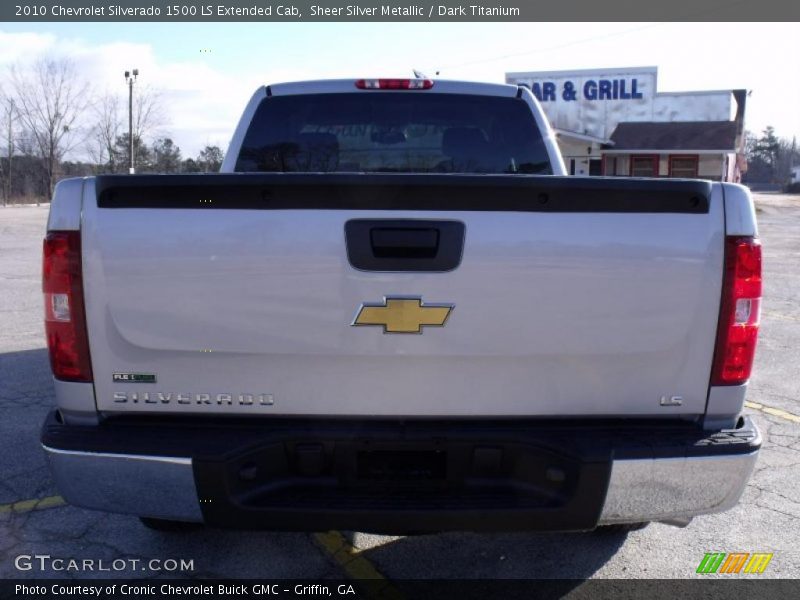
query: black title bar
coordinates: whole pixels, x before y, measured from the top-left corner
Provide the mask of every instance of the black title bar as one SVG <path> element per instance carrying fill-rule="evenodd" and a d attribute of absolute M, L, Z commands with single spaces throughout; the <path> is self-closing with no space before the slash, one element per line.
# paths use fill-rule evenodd
<path fill-rule="evenodd" d="M 0 3 L 0 20 L 10 22 L 240 22 L 519 22 L 546 21 L 699 21 L 703 22 L 738 21 L 787 21 L 800 20 L 800 3 L 783 0 L 670 0 L 666 2 L 632 2 L 628 0 L 573 0 L 566 2 L 547 0 L 502 0 L 498 3 L 478 0 L 151 0 L 19 0 Z M 720 48 L 720 52 L 733 51 L 742 41 L 731 39 L 729 48 Z M 676 44 L 691 43 L 691 40 L 675 40 Z"/>
<path fill-rule="evenodd" d="M 162 600 L 181 599 L 226 600 L 259 598 L 266 600 L 283 598 L 360 600 L 375 599 L 398 600 L 435 600 L 456 597 L 462 600 L 484 600 L 491 598 L 538 600 L 562 599 L 571 600 L 671 600 L 675 598 L 759 598 L 763 600 L 783 600 L 797 597 L 800 590 L 800 580 L 763 579 L 756 575 L 744 576 L 731 575 L 710 579 L 677 579 L 668 581 L 653 579 L 605 580 L 397 580 L 374 579 L 370 580 L 266 580 L 174 579 L 158 580 L 104 579 L 34 579 L 0 580 L 0 600 L 84 600 L 94 598 L 105 600 Z"/>

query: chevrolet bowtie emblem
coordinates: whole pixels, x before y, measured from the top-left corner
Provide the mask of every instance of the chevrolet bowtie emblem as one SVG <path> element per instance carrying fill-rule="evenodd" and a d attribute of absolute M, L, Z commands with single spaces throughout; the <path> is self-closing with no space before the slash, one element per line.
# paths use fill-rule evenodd
<path fill-rule="evenodd" d="M 362 304 L 352 326 L 383 326 L 383 333 L 422 333 L 422 326 L 443 326 L 454 306 L 450 304 L 423 304 L 422 298 L 385 297 L 383 304 Z"/>

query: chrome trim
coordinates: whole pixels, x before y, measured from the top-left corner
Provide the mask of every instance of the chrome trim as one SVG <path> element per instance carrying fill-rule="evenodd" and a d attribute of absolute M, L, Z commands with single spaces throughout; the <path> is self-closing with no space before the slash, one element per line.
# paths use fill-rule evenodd
<path fill-rule="evenodd" d="M 631 522 L 654 521 L 681 521 L 698 515 L 725 511 L 736 505 L 752 472 L 759 451 L 755 451 L 747 454 L 655 459 L 614 460 L 604 506 L 599 521 L 600 525 Z"/>
<path fill-rule="evenodd" d="M 46 452 L 57 454 L 75 456 L 83 456 L 97 458 L 118 458 L 134 460 L 140 460 L 162 462 L 180 465 L 192 465 L 192 458 L 161 456 L 150 456 L 112 453 L 92 452 L 65 450 L 57 449 L 42 445 Z"/>
<path fill-rule="evenodd" d="M 754 467 L 758 450 L 748 454 L 657 459 L 614 460 L 607 494 L 598 525 L 648 521 L 661 521 L 683 525 L 694 516 L 728 510 L 737 504 Z M 58 489 L 67 502 L 76 506 L 109 512 L 192 522 L 203 522 L 190 458 L 99 453 L 53 449 L 43 445 Z"/>
<path fill-rule="evenodd" d="M 191 458 L 100 453 L 54 449 L 43 445 L 59 492 L 68 503 L 85 508 L 117 513 L 192 522 L 202 522 L 203 518 L 195 484 Z"/>

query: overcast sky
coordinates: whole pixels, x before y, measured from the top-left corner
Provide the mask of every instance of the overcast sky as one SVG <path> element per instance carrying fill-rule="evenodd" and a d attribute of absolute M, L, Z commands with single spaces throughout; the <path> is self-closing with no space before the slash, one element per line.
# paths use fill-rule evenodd
<path fill-rule="evenodd" d="M 0 25 L 0 86 L 6 77 L 5 66 L 43 54 L 71 57 L 98 90 L 116 91 L 125 100 L 127 92 L 122 72 L 133 67 L 140 70 L 140 84 L 163 90 L 169 114 L 163 134 L 171 136 L 186 156 L 194 156 L 205 143 L 226 146 L 240 113 L 252 92 L 263 83 L 316 78 L 410 75 L 412 68 L 451 79 L 503 82 L 505 72 L 658 65 L 658 91 L 673 91 L 748 88 L 752 93 L 747 106 L 746 127 L 757 132 L 772 124 L 781 137 L 800 136 L 800 23 L 730 23 L 702 24 L 638 23 L 404 24 L 368 23 L 323 24 L 309 23 L 276 24 L 104 23 L 100 24 L 4 23 Z"/>

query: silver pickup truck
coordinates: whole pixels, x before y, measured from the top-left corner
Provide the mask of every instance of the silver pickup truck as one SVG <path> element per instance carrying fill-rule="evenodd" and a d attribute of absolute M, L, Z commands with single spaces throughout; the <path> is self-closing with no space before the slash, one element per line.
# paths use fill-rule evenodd
<path fill-rule="evenodd" d="M 298 530 L 342 529 L 396 533 L 453 530 L 577 530 L 660 521 L 681 525 L 697 515 L 726 510 L 737 503 L 755 462 L 762 438 L 752 421 L 741 415 L 758 332 L 761 285 L 761 255 L 752 200 L 743 186 L 697 180 L 566 177 L 552 131 L 531 92 L 523 87 L 418 79 L 366 79 L 289 83 L 263 87 L 254 94 L 235 132 L 220 175 L 104 176 L 65 180 L 55 189 L 45 241 L 43 282 L 46 328 L 58 405 L 43 425 L 42 442 L 58 487 L 65 500 L 78 506 L 139 516 L 152 528 L 199 522 L 222 527 Z"/>

